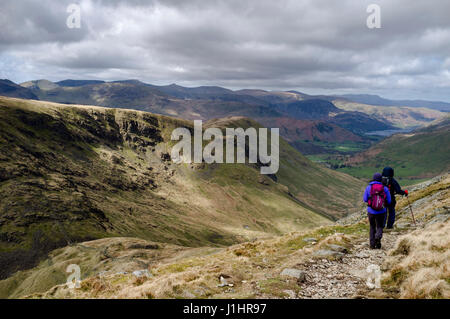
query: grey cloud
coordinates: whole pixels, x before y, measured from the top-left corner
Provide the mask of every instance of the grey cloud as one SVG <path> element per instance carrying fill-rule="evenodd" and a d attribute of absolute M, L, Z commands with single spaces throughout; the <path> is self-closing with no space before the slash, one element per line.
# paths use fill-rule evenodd
<path fill-rule="evenodd" d="M 71 1 L 55 1 L 47 6 L 45 1 L 36 1 L 24 0 L 22 1 L 4 1 L 0 10 L 0 27 L 2 31 L 0 34 L 0 47 L 4 48 L 10 46 L 29 44 L 38 44 L 46 42 L 56 42 L 60 43 L 80 41 L 89 34 L 87 29 L 70 29 L 66 27 L 66 20 L 68 16 L 66 12 L 67 6 Z"/>
<path fill-rule="evenodd" d="M 428 1 L 350 0 L 285 0 L 281 1 L 237 0 L 146 1 L 142 0 L 79 0 L 82 10 L 82 29 L 69 29 L 64 25 L 67 17 L 66 9 L 71 0 L 55 1 L 47 0 L 39 1 L 8 1 L 1 9 L 0 67 L 12 59 L 28 67 L 16 74 L 6 67 L 1 73 L 16 81 L 34 78 L 48 78 L 55 80 L 76 76 L 110 80 L 131 77 L 158 84 L 177 82 L 186 85 L 224 85 L 232 88 L 255 87 L 278 89 L 306 89 L 313 91 L 372 92 L 389 96 L 417 98 L 423 96 L 449 100 L 450 36 L 450 2 L 443 0 Z M 382 29 L 371 30 L 366 27 L 367 7 L 371 3 L 378 3 L 381 7 Z"/>

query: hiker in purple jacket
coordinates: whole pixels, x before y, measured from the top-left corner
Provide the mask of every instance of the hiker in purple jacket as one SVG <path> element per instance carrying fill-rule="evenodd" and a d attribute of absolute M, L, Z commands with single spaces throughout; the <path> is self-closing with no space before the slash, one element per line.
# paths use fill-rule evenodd
<path fill-rule="evenodd" d="M 369 183 L 365 190 L 363 197 L 364 202 L 368 204 L 367 212 L 370 225 L 370 249 L 381 249 L 381 237 L 382 239 L 384 225 L 386 213 L 386 205 L 389 205 L 391 202 L 391 196 L 388 188 L 382 184 L 382 175 L 379 173 L 375 173 L 373 176 L 373 181 Z"/>

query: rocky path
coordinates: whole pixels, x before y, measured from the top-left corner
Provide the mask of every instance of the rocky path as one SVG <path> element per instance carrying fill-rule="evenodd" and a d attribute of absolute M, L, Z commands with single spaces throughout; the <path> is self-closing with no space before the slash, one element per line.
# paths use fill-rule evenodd
<path fill-rule="evenodd" d="M 367 267 L 372 264 L 377 265 L 381 267 L 388 250 L 393 247 L 400 233 L 394 231 L 384 233 L 382 242 L 383 246 L 381 250 L 375 250 L 369 249 L 368 239 L 364 238 L 358 239 L 353 248 L 340 260 L 316 259 L 312 259 L 302 265 L 303 270 L 306 272 L 306 279 L 297 298 L 310 298 L 314 299 L 331 298 L 353 298 L 364 297 L 360 294 L 368 289 L 366 282 L 368 276 Z"/>
<path fill-rule="evenodd" d="M 425 191 L 425 196 L 412 200 L 410 204 L 416 216 L 417 227 L 411 225 L 409 206 L 405 206 L 397 211 L 396 229 L 385 232 L 383 236 L 381 250 L 375 250 L 369 249 L 368 236 L 359 238 L 354 241 L 352 249 L 339 260 L 313 259 L 297 266 L 306 273 L 306 279 L 301 285 L 297 298 L 365 298 L 371 290 L 367 285 L 368 272 L 367 267 L 371 265 L 378 265 L 383 271 L 383 264 L 387 256 L 387 252 L 392 249 L 397 241 L 398 237 L 419 228 L 438 222 L 444 222 L 449 219 L 449 205 L 443 204 L 448 195 L 448 174 L 417 185 L 412 188 L 411 192 Z M 365 218 L 365 213 L 351 215 L 341 220 L 341 224 L 349 224 L 357 222 Z M 432 186 L 440 182 L 440 186 Z"/>

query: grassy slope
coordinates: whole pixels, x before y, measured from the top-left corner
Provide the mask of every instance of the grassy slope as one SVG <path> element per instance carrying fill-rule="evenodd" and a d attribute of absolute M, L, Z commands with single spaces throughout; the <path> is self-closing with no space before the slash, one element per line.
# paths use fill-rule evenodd
<path fill-rule="evenodd" d="M 295 232 L 275 238 L 243 243 L 226 248 L 207 248 L 193 249 L 153 243 L 131 238 L 102 239 L 55 250 L 49 259 L 30 271 L 19 273 L 7 280 L 0 282 L 0 290 L 19 284 L 16 289 L 12 289 L 13 296 L 18 297 L 33 293 L 30 298 L 219 298 L 288 298 L 287 289 L 297 293 L 309 282 L 301 283 L 279 276 L 283 268 L 299 268 L 315 259 L 313 253 L 331 243 L 344 246 L 353 254 L 358 242 L 368 240 L 368 223 L 363 212 L 350 217 L 355 221 L 340 225 L 332 225 L 301 232 Z M 369 291 L 363 284 L 359 295 L 378 298 L 448 298 L 450 287 L 448 279 L 448 228 L 450 224 L 448 221 L 413 229 L 397 228 L 396 232 L 406 234 L 397 241 L 394 249 L 388 253 L 387 264 L 383 267 L 382 288 Z M 415 210 L 417 221 L 422 225 L 448 212 L 450 181 L 448 175 L 428 186 L 420 187 L 411 192 L 410 201 Z M 80 264 L 82 271 L 81 289 L 69 289 L 63 284 L 66 277 L 65 268 L 72 263 Z M 406 200 L 402 198 L 398 204 L 398 225 L 402 222 L 411 222 Z M 154 277 L 138 279 L 131 275 L 120 272 L 148 268 Z M 234 285 L 232 289 L 217 287 L 221 274 L 226 274 Z M 318 242 L 314 246 L 303 239 L 314 237 Z M 49 283 L 61 284 L 50 289 Z M 350 264 L 339 264 L 343 267 L 350 267 Z M 365 265 L 360 271 L 366 274 Z M 308 278 L 314 275 L 309 269 Z M 107 272 L 99 275 L 100 270 Z"/>
<path fill-rule="evenodd" d="M 342 168 L 341 171 L 362 178 L 367 178 L 371 176 L 375 170 L 379 170 L 388 165 L 395 168 L 396 175 L 400 180 L 407 184 L 438 175 L 450 169 L 450 124 L 447 118 L 447 120 L 414 132 L 410 134 L 397 134 L 386 139 L 368 150 L 353 157 L 348 163 L 351 167 Z"/>
<path fill-rule="evenodd" d="M 278 182 L 284 185 L 288 186 L 289 191 L 301 202 L 313 208 L 314 210 L 334 218 L 339 218 L 358 209 L 356 204 L 359 199 L 359 193 L 363 185 L 360 181 L 348 175 L 325 168 L 321 165 L 313 163 L 309 160 L 283 139 L 280 139 L 280 167 L 277 174 Z M 240 127 L 244 128 L 251 127 L 262 127 L 257 123 L 246 118 L 235 117 L 222 119 L 218 121 L 213 120 L 207 123 L 207 126 L 222 127 Z"/>
<path fill-rule="evenodd" d="M 20 269 L 32 267 L 38 259 L 52 249 L 78 241 L 115 236 L 129 236 L 187 246 L 226 245 L 253 238 L 308 228 L 330 222 L 318 213 L 341 214 L 354 207 L 352 195 L 360 185 L 351 177 L 333 172 L 311 163 L 286 143 L 282 142 L 283 158 L 279 176 L 280 184 L 268 179 L 262 184 L 259 171 L 247 165 L 174 165 L 160 157 L 170 149 L 169 137 L 173 128 L 192 125 L 187 121 L 135 111 L 96 107 L 72 106 L 0 97 L 0 192 L 3 199 L 0 204 L 0 242 L 2 277 Z M 327 189 L 333 195 L 324 202 Z M 290 192 L 282 183 L 289 186 Z M 333 202 L 337 203 L 330 211 Z"/>
<path fill-rule="evenodd" d="M 450 175 L 446 174 L 412 188 L 412 194 L 408 200 L 404 199 L 400 200 L 397 207 L 402 221 L 412 222 L 409 207 L 410 203 L 414 212 L 416 222 L 421 226 L 398 239 L 394 248 L 388 255 L 385 261 L 381 292 L 374 291 L 372 295 L 377 298 L 434 299 L 450 299 L 450 220 L 449 216 L 450 194 Z"/>

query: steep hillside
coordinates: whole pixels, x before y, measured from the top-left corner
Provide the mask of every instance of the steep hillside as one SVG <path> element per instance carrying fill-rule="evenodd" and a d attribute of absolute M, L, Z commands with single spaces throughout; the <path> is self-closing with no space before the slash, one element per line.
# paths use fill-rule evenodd
<path fill-rule="evenodd" d="M 325 168 L 319 164 L 314 164 L 283 139 L 280 139 L 280 167 L 275 179 L 281 184 L 287 186 L 291 195 L 298 201 L 317 212 L 334 219 L 339 218 L 358 209 L 359 195 L 362 185 L 361 181 L 348 175 Z M 239 117 L 225 118 L 218 120 L 212 120 L 207 122 L 207 126 L 218 127 L 261 127 L 261 125 L 250 119 Z"/>
<path fill-rule="evenodd" d="M 303 120 L 287 117 L 279 117 L 275 118 L 261 118 L 257 121 L 268 127 L 279 127 L 280 133 L 287 141 L 304 155 L 315 154 L 321 154 L 340 153 L 333 148 L 337 146 L 350 143 L 356 145 L 360 145 L 363 149 L 367 148 L 367 140 L 349 130 L 345 129 L 338 125 L 331 122 L 320 120 Z"/>
<path fill-rule="evenodd" d="M 355 142 L 362 142 L 363 138 L 335 124 L 324 121 L 314 120 L 302 120 L 291 118 L 282 117 L 265 121 L 261 120 L 263 124 L 269 125 L 280 128 L 281 133 L 287 141 L 293 142 L 298 140 L 307 141 L 340 142 L 350 141 Z"/>
<path fill-rule="evenodd" d="M 355 196 L 361 186 L 357 180 L 313 164 L 282 140 L 280 170 L 277 174 L 278 183 L 260 174 L 256 166 L 240 164 L 206 165 L 173 164 L 170 159 L 170 132 L 177 127 L 192 127 L 192 122 L 136 111 L 86 106 L 67 105 L 0 97 L 0 191 L 2 200 L 0 204 L 0 250 L 1 278 L 6 277 L 17 270 L 31 267 L 50 250 L 75 242 L 106 237 L 129 236 L 155 241 L 187 246 L 226 245 L 249 239 L 302 229 L 329 222 L 328 216 L 340 216 L 355 209 Z"/>
<path fill-rule="evenodd" d="M 365 178 L 377 167 L 379 171 L 385 166 L 389 165 L 395 168 L 396 175 L 399 179 L 409 183 L 412 180 L 429 178 L 450 170 L 450 118 L 448 117 L 421 129 L 412 132 L 408 134 L 396 134 L 386 139 L 367 150 L 352 157 L 346 163 L 347 167 L 341 169 L 343 171 L 358 177 Z"/>
<path fill-rule="evenodd" d="M 379 131 L 395 129 L 395 127 L 388 123 L 382 121 L 374 117 L 361 112 L 354 112 L 349 111 L 338 113 L 331 118 L 331 122 L 341 127 L 351 131 L 357 134 L 362 134 L 373 131 Z"/>
<path fill-rule="evenodd" d="M 293 118 L 300 119 L 327 119 L 330 114 L 340 112 L 341 110 L 337 108 L 330 102 L 325 100 L 317 99 L 307 99 L 309 100 L 304 100 L 286 103 L 287 104 L 278 104 L 275 106 L 276 110 Z"/>
<path fill-rule="evenodd" d="M 450 298 L 449 266 L 450 238 L 448 234 L 450 223 L 449 208 L 450 180 L 448 174 L 412 188 L 409 201 L 415 213 L 417 226 L 413 225 L 407 199 L 400 199 L 398 203 L 398 215 L 395 229 L 383 235 L 382 249 L 370 250 L 368 246 L 368 224 L 366 214 L 363 210 L 335 224 L 306 231 L 287 234 L 276 238 L 259 240 L 243 243 L 226 248 L 184 248 L 171 245 L 164 245 L 133 238 L 118 238 L 90 241 L 53 251 L 50 256 L 37 267 L 26 272 L 21 272 L 6 280 L 0 282 L 0 291 L 9 291 L 9 297 L 44 298 L 283 298 L 445 298 Z M 65 285 L 66 267 L 70 264 L 80 264 L 82 274 L 80 288 L 72 290 Z M 368 287 L 369 267 L 379 266 L 381 271 L 380 288 Z"/>

